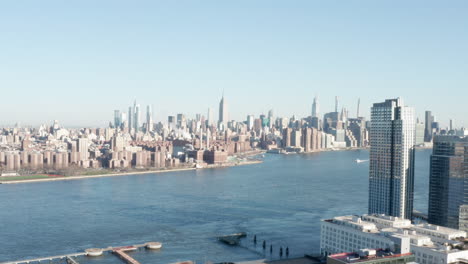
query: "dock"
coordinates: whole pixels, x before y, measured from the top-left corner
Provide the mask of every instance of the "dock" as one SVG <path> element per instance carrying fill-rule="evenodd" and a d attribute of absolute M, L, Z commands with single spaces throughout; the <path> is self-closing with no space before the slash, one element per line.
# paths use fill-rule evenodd
<path fill-rule="evenodd" d="M 66 257 L 66 260 L 67 264 L 79 264 L 79 262 L 77 262 L 74 258 L 70 257 Z"/>
<path fill-rule="evenodd" d="M 88 249 L 83 252 L 68 254 L 46 257 L 21 260 L 14 261 L 2 262 L 0 264 L 21 264 L 40 263 L 44 261 L 51 262 L 55 260 L 65 260 L 69 264 L 79 264 L 79 262 L 74 258 L 82 256 L 97 256 L 101 255 L 105 252 L 111 252 L 116 255 L 129 264 L 140 264 L 139 262 L 124 252 L 133 251 L 143 247 L 152 248 L 149 246 L 157 244 L 161 246 L 161 243 L 155 242 L 148 242 L 148 243 L 119 247 L 110 247 L 104 248 Z M 95 255 L 91 254 L 95 253 Z"/>
<path fill-rule="evenodd" d="M 1 264 L 27 264 L 35 262 L 39 263 L 43 261 L 50 261 L 59 259 L 60 260 L 67 259 L 73 257 L 83 256 L 87 254 L 83 252 L 84 253 L 78 253 L 62 255 L 53 256 L 40 258 L 31 259 L 16 261 L 4 262 L 0 263 Z"/>
<path fill-rule="evenodd" d="M 113 250 L 113 253 L 122 259 L 129 264 L 140 264 L 140 262 L 139 262 L 127 254 L 126 255 L 125 250 L 121 249 L 117 250 Z"/>

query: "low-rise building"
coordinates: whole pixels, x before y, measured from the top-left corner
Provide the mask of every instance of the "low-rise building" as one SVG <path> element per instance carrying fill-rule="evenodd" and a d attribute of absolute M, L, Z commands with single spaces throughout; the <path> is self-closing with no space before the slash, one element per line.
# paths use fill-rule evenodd
<path fill-rule="evenodd" d="M 384 250 L 380 249 L 363 249 L 356 252 L 346 253 L 340 253 L 327 256 L 327 264 L 346 264 L 350 263 L 369 264 L 402 264 L 414 262 L 415 256 L 411 253 L 399 254 L 395 254 L 389 251 Z"/>
<path fill-rule="evenodd" d="M 381 248 L 399 254 L 413 253 L 418 263 L 425 264 L 436 264 L 455 263 L 463 261 L 468 261 L 468 248 L 465 247 L 465 242 L 466 232 L 454 229 L 426 224 L 421 224 L 417 225 L 411 224 L 410 220 L 394 217 L 382 215 L 365 215 L 361 216 L 342 216 L 336 217 L 322 221 L 321 232 L 320 250 L 322 255 L 327 255 L 345 252 L 355 252 L 363 248 Z"/>

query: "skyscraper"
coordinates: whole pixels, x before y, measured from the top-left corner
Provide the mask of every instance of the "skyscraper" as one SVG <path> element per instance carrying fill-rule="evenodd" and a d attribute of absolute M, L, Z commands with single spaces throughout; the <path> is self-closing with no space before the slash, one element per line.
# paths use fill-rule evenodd
<path fill-rule="evenodd" d="M 369 214 L 383 214 L 411 219 L 413 207 L 414 177 L 415 114 L 413 108 L 404 106 L 402 101 L 399 97 L 398 99 L 389 99 L 382 103 L 375 103 L 371 109 L 370 149 L 369 192 Z"/>
<path fill-rule="evenodd" d="M 146 121 L 147 131 L 149 132 L 153 130 L 153 116 L 152 109 L 151 105 L 148 105 L 147 108 Z"/>
<path fill-rule="evenodd" d="M 133 112 L 134 114 L 134 118 L 133 123 L 134 121 L 134 126 L 135 132 L 138 132 L 141 125 L 141 118 L 140 105 L 136 103 L 136 101 L 135 99 Z"/>
<path fill-rule="evenodd" d="M 337 96 L 335 96 L 335 112 L 338 112 L 339 104 L 339 97 Z"/>
<path fill-rule="evenodd" d="M 357 109 L 357 113 L 356 118 L 359 118 L 360 116 L 360 98 L 358 98 Z"/>
<path fill-rule="evenodd" d="M 313 101 L 312 108 L 312 117 L 318 117 L 319 113 L 319 105 L 318 98 L 319 97 L 315 96 Z"/>
<path fill-rule="evenodd" d="M 121 115 L 120 110 L 115 110 L 114 113 L 114 127 L 119 128 L 121 124 Z"/>
<path fill-rule="evenodd" d="M 130 106 L 128 110 L 128 127 L 130 132 L 133 127 L 133 119 L 134 121 L 133 112 L 133 108 Z"/>
<path fill-rule="evenodd" d="M 426 111 L 425 114 L 425 129 L 424 138 L 425 142 L 431 142 L 432 140 L 433 132 L 432 127 L 434 120 L 434 118 L 431 112 L 432 111 Z"/>
<path fill-rule="evenodd" d="M 429 223 L 458 229 L 459 225 L 460 207 L 464 204 L 468 204 L 468 137 L 446 136 L 434 136 L 433 152 L 430 159 L 429 201 L 428 212 L 428 219 Z"/>
<path fill-rule="evenodd" d="M 274 122 L 274 110 L 272 109 L 271 108 L 268 112 L 268 127 L 272 128 L 271 127 L 273 126 Z"/>
<path fill-rule="evenodd" d="M 207 126 L 209 126 L 213 125 L 214 118 L 213 113 L 213 112 L 212 108 L 208 108 L 207 117 Z"/>
<path fill-rule="evenodd" d="M 219 124 L 222 124 L 224 129 L 226 128 L 228 120 L 228 117 L 227 104 L 224 98 L 224 94 L 219 104 Z"/>

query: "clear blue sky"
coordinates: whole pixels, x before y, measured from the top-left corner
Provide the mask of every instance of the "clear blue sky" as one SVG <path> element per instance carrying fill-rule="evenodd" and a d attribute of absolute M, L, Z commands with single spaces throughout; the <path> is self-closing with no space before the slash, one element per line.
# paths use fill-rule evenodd
<path fill-rule="evenodd" d="M 423 117 L 424 110 L 431 109 L 444 125 L 453 117 L 457 124 L 468 126 L 468 1 L 264 1 L 258 0 L 214 1 L 130 1 L 104 0 L 56 1 L 17 0 L 0 2 L 0 124 L 38 124 L 57 119 L 67 125 L 106 125 L 112 118 L 114 109 L 127 109 L 135 98 L 143 105 L 153 104 L 156 120 L 166 120 L 166 115 L 181 112 L 193 117 L 197 113 L 206 114 L 207 107 L 213 107 L 215 117 L 223 88 L 229 105 L 230 117 L 243 120 L 250 113 L 257 115 L 272 108 L 278 116 L 309 116 L 314 95 L 319 94 L 322 113 L 333 109 L 335 95 L 339 95 L 343 104 L 354 116 L 357 98 L 361 97 L 361 109 L 367 116 L 371 103 L 400 96 Z"/>

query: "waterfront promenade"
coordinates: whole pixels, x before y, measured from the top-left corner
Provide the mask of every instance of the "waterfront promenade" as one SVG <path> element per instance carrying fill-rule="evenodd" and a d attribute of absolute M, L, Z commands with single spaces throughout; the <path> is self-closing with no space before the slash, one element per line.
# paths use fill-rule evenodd
<path fill-rule="evenodd" d="M 157 170 L 137 171 L 117 173 L 102 174 L 92 175 L 86 175 L 68 176 L 48 178 L 33 179 L 17 180 L 6 180 L 2 181 L 0 177 L 0 184 L 8 184 L 29 183 L 33 183 L 54 181 L 73 180 L 86 179 L 106 177 L 125 176 L 131 175 L 152 174 L 172 172 L 176 172 L 189 171 L 197 170 L 197 168 L 177 168 L 173 169 Z M 245 161 L 237 163 L 232 163 L 220 165 L 211 165 L 200 169 L 205 169 L 222 168 L 236 166 L 248 165 L 260 163 L 262 162 L 254 160 L 255 161 Z"/>

